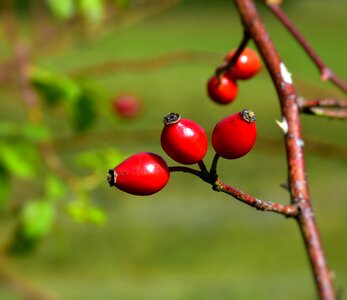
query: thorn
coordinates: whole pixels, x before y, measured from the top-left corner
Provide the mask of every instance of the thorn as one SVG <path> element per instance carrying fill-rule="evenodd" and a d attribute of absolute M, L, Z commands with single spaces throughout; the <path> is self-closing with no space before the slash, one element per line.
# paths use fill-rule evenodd
<path fill-rule="evenodd" d="M 292 84 L 293 82 L 292 78 L 292 74 L 288 71 L 284 63 L 282 61 L 280 64 L 280 69 L 281 75 L 284 81 L 285 82 L 289 84 Z"/>
<path fill-rule="evenodd" d="M 285 135 L 287 134 L 289 129 L 288 124 L 284 116 L 282 119 L 282 121 L 280 121 L 276 120 L 277 125 L 278 125 Z"/>
<path fill-rule="evenodd" d="M 289 191 L 289 183 L 287 179 L 286 181 L 280 184 L 281 187 L 288 191 Z"/>
<path fill-rule="evenodd" d="M 324 109 L 320 108 L 310 108 L 310 111 L 315 115 L 319 116 L 324 115 Z"/>

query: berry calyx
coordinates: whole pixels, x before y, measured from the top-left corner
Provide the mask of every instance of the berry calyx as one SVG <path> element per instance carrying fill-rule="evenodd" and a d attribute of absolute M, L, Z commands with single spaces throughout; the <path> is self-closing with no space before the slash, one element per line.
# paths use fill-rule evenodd
<path fill-rule="evenodd" d="M 110 185 L 130 194 L 143 196 L 147 195 L 151 195 L 161 190 L 167 183 L 170 177 L 170 173 L 167 164 L 163 158 L 156 154 L 148 152 L 142 152 L 133 155 L 128 158 L 115 167 L 113 170 L 109 170 L 107 178 Z"/>
<path fill-rule="evenodd" d="M 230 103 L 234 101 L 238 94 L 238 87 L 236 81 L 231 78 L 230 76 L 222 75 L 220 77 L 216 76 L 211 77 L 208 82 L 207 87 L 208 94 L 211 99 L 217 103 L 222 104 L 226 104 Z"/>
<path fill-rule="evenodd" d="M 140 100 L 135 96 L 134 95 L 130 95 L 124 94 L 126 95 L 121 95 L 115 98 L 111 101 L 111 107 L 114 113 L 119 116 L 126 119 L 136 118 L 137 117 L 141 114 L 142 110 L 142 104 Z"/>
<path fill-rule="evenodd" d="M 241 157 L 247 154 L 251 150 L 255 143 L 256 139 L 256 117 L 254 112 L 247 109 L 245 109 L 240 112 L 229 116 L 219 121 L 216 125 L 213 131 L 212 136 L 212 144 L 214 149 L 218 155 L 224 158 L 229 159 L 236 159 Z"/>
<path fill-rule="evenodd" d="M 238 58 L 236 62 L 232 68 L 225 73 L 227 77 L 230 77 L 235 79 L 239 79 L 243 80 L 251 78 L 259 72 L 261 68 L 261 61 L 257 52 L 249 48 L 245 48 Z M 237 50 L 233 50 L 227 55 L 226 60 L 229 61 L 231 60 L 236 51 Z"/>
<path fill-rule="evenodd" d="M 164 119 L 164 127 L 161 134 L 161 145 L 164 151 L 174 160 L 182 164 L 194 164 L 200 162 L 204 157 L 207 151 L 208 145 L 208 140 L 204 129 L 198 124 L 191 120 L 182 118 L 176 113 L 169 113 Z"/>

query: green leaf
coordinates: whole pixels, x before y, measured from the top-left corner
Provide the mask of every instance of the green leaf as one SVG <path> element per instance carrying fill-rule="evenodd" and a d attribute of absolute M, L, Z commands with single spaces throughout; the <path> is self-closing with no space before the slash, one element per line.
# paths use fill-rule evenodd
<path fill-rule="evenodd" d="M 40 240 L 39 238 L 29 238 L 23 234 L 23 228 L 20 224 L 16 229 L 13 235 L 13 238 L 6 250 L 11 254 L 14 255 L 26 255 L 33 251 L 37 245 Z"/>
<path fill-rule="evenodd" d="M 88 201 L 82 200 L 81 199 L 69 203 L 67 207 L 67 210 L 72 219 L 73 219 L 77 222 L 82 223 L 89 222 L 98 225 L 103 225 L 106 221 L 107 219 L 105 214 L 101 209 L 91 206 L 86 202 Z"/>
<path fill-rule="evenodd" d="M 66 19 L 71 18 L 74 12 L 74 5 L 73 0 L 46 0 L 48 6 L 54 16 L 60 19 Z"/>
<path fill-rule="evenodd" d="M 16 123 L 12 122 L 5 121 L 1 121 L 0 124 L 0 136 L 9 136 L 14 135 L 18 133 L 18 125 Z"/>
<path fill-rule="evenodd" d="M 0 143 L 0 159 L 3 165 L 8 171 L 16 176 L 23 178 L 29 178 L 34 176 L 35 172 L 35 161 L 33 161 L 33 155 L 36 155 L 32 151 L 28 145 L 20 143 L 10 145 L 5 143 Z"/>
<path fill-rule="evenodd" d="M 74 102 L 79 96 L 81 92 L 79 85 L 71 79 L 42 69 L 36 68 L 31 69 L 29 74 L 30 80 L 33 85 L 36 89 L 41 95 L 44 99 L 48 105 L 53 106 L 65 101 Z"/>
<path fill-rule="evenodd" d="M 45 185 L 46 197 L 51 200 L 54 200 L 63 198 L 67 193 L 67 187 L 65 183 L 56 176 L 52 175 L 48 175 L 45 179 Z"/>
<path fill-rule="evenodd" d="M 30 239 L 42 238 L 48 234 L 52 226 L 54 220 L 55 212 L 54 208 L 53 203 L 47 201 L 41 200 L 37 200 L 33 201 L 27 202 L 22 211 L 21 218 L 22 229 L 24 236 Z"/>
<path fill-rule="evenodd" d="M 46 126 L 39 124 L 26 124 L 26 125 L 22 127 L 22 133 L 24 136 L 25 137 L 31 141 L 35 142 L 39 142 L 46 141 L 50 138 L 50 134 L 49 130 Z"/>
<path fill-rule="evenodd" d="M 72 122 L 74 129 L 78 132 L 82 132 L 87 130 L 91 128 L 94 124 L 96 120 L 97 114 L 96 108 L 94 103 L 94 99 L 92 94 L 88 94 L 85 92 L 72 104 L 71 109 L 71 114 Z"/>
<path fill-rule="evenodd" d="M 130 1 L 128 0 L 113 0 L 113 1 L 116 5 L 118 8 L 122 9 L 127 7 L 130 3 Z"/>
<path fill-rule="evenodd" d="M 103 5 L 104 7 L 104 1 L 102 0 L 79 0 L 78 3 L 80 12 L 85 16 L 88 21 L 95 23 L 101 21 L 104 15 L 104 10 Z"/>
<path fill-rule="evenodd" d="M 6 170 L 4 166 L 0 163 L 0 207 L 0 211 L 1 213 L 4 209 L 9 199 L 10 189 L 10 180 L 8 171 Z"/>

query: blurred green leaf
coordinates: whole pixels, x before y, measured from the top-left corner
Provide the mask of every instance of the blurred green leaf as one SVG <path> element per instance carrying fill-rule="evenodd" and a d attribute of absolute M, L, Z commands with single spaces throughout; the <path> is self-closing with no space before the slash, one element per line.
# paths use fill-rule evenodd
<path fill-rule="evenodd" d="M 0 183 L 1 181 L 0 188 L 0 211 L 1 213 L 4 209 L 4 208 L 6 205 L 9 198 L 10 188 L 10 180 L 8 171 L 6 170 L 4 166 L 0 163 Z"/>
<path fill-rule="evenodd" d="M 46 0 L 46 2 L 49 8 L 55 17 L 59 18 L 60 19 L 66 19 L 71 18 L 74 12 L 74 5 L 73 0 Z"/>
<path fill-rule="evenodd" d="M 47 235 L 51 228 L 54 220 L 55 210 L 52 202 L 41 200 L 31 201 L 27 202 L 22 211 L 21 218 L 22 229 L 23 233 L 27 238 L 32 239 L 41 238 Z"/>
<path fill-rule="evenodd" d="M 95 23 L 101 21 L 104 15 L 104 1 L 102 0 L 79 0 L 78 3 L 79 11 L 85 16 L 88 21 Z"/>
<path fill-rule="evenodd" d="M 7 249 L 8 252 L 13 255 L 25 255 L 30 253 L 36 246 L 40 240 L 41 239 L 35 238 L 29 238 L 25 235 L 24 234 L 22 229 L 23 229 L 21 225 L 19 225 L 14 232 L 12 240 Z"/>
<path fill-rule="evenodd" d="M 90 205 L 87 201 L 80 199 L 69 203 L 67 207 L 67 210 L 70 216 L 77 222 L 82 223 L 89 222 L 98 225 L 103 225 L 106 221 L 106 216 L 104 212 L 100 209 Z"/>
<path fill-rule="evenodd" d="M 113 1 L 116 5 L 117 7 L 122 9 L 127 7 L 129 5 L 130 1 L 128 0 L 113 0 Z"/>
<path fill-rule="evenodd" d="M 21 143 L 11 144 L 11 145 L 4 143 L 0 143 L 0 158 L 5 168 L 11 173 L 19 177 L 24 178 L 28 178 L 32 177 L 35 173 L 35 163 L 33 160 L 33 155 L 35 155 L 28 145 Z"/>
<path fill-rule="evenodd" d="M 28 124 L 24 126 L 22 126 L 22 132 L 25 137 L 34 142 L 40 142 L 48 140 L 50 138 L 50 134 L 49 130 L 46 126 L 39 124 Z"/>
<path fill-rule="evenodd" d="M 85 92 L 71 105 L 71 117 L 73 126 L 76 131 L 81 132 L 88 130 L 89 128 L 93 126 L 96 120 L 97 114 L 96 107 L 94 103 L 94 99 L 92 94 Z"/>
<path fill-rule="evenodd" d="M 8 136 L 13 135 L 17 133 L 18 133 L 18 125 L 13 122 L 5 121 L 1 121 L 0 124 L 0 136 Z"/>
<path fill-rule="evenodd" d="M 52 175 L 50 175 L 45 178 L 45 185 L 46 197 L 51 200 L 54 200 L 62 198 L 67 194 L 67 187 L 65 183 L 56 176 Z"/>
<path fill-rule="evenodd" d="M 68 101 L 72 102 L 76 100 L 79 96 L 81 92 L 79 85 L 75 83 L 72 79 L 41 69 L 37 68 L 33 68 L 30 73 L 30 80 L 33 85 L 42 96 L 48 105 L 53 106 L 58 104 L 64 101 Z"/>

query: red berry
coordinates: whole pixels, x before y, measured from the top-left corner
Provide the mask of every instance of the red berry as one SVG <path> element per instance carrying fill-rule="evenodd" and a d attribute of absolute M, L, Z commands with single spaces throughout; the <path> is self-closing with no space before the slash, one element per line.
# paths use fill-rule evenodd
<path fill-rule="evenodd" d="M 219 78 L 216 76 L 211 77 L 208 82 L 207 87 L 208 93 L 211 99 L 216 102 L 220 104 L 225 104 L 230 103 L 234 101 L 238 93 L 238 89 L 236 81 L 231 78 L 224 75 L 223 75 Z"/>
<path fill-rule="evenodd" d="M 123 191 L 135 195 L 140 195 L 144 196 L 153 194 L 161 190 L 167 183 L 170 177 L 169 170 L 165 161 L 158 155 L 146 152 L 142 152 L 131 156 L 118 165 L 112 170 L 110 170 L 107 178 L 110 186 L 114 186 Z"/>
<path fill-rule="evenodd" d="M 226 75 L 232 78 L 238 79 L 242 79 L 242 80 L 251 78 L 252 77 L 261 70 L 261 62 L 257 52 L 249 48 L 245 48 L 232 68 L 226 72 Z M 232 50 L 228 55 L 226 59 L 227 61 L 231 60 L 236 51 L 237 50 Z"/>
<path fill-rule="evenodd" d="M 254 112 L 246 109 L 245 110 L 229 116 L 219 121 L 215 127 L 212 134 L 212 143 L 215 150 L 217 154 L 224 158 L 229 159 L 234 159 L 239 158 L 247 154 L 252 148 L 255 143 L 256 139 L 256 124 L 255 122 L 256 118 Z"/>
<path fill-rule="evenodd" d="M 132 95 L 121 95 L 114 99 L 113 99 L 111 103 L 112 107 L 114 113 L 121 117 L 126 118 L 135 118 L 139 116 L 142 111 L 142 105 L 140 101 L 136 96 Z"/>
<path fill-rule="evenodd" d="M 161 136 L 161 145 L 165 152 L 174 160 L 183 164 L 194 164 L 200 162 L 206 154 L 208 145 L 208 140 L 204 129 L 198 124 L 191 120 L 181 118 L 179 114 L 175 113 L 169 113 L 164 119 L 164 127 Z"/>

